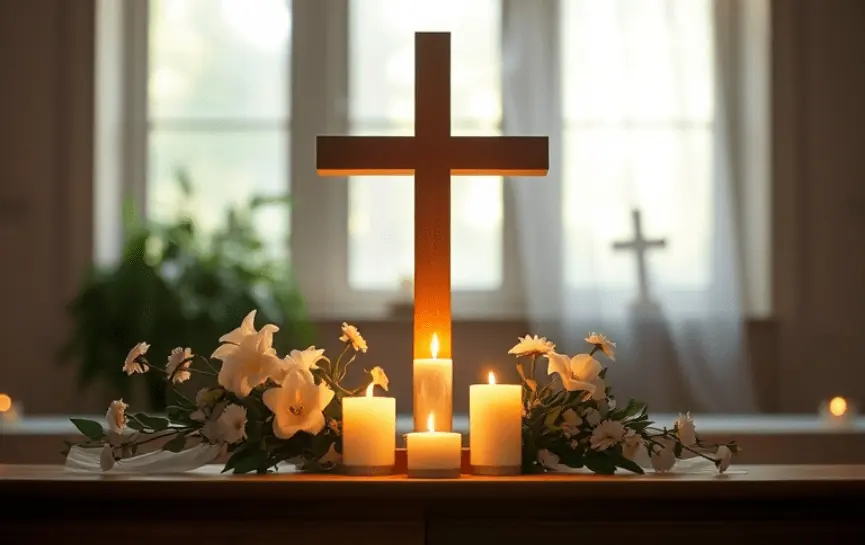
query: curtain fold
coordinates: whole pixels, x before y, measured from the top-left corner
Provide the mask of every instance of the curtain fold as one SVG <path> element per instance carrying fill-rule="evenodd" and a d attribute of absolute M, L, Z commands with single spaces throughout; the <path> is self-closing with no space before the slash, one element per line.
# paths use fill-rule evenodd
<path fill-rule="evenodd" d="M 735 145 L 736 95 L 735 6 L 722 1 L 675 0 L 531 2 L 503 0 L 503 114 L 505 134 L 550 136 L 550 175 L 545 179 L 511 179 L 507 187 L 515 204 L 521 271 L 532 332 L 553 338 L 560 352 L 572 354 L 584 347 L 583 336 L 597 328 L 619 341 L 619 359 L 609 367 L 616 393 L 644 399 L 657 411 L 754 412 L 755 404 L 743 339 L 741 263 L 735 189 L 739 160 Z M 613 241 L 632 238 L 631 209 L 640 209 L 648 238 L 666 237 L 667 247 L 648 252 L 648 266 L 653 305 L 636 305 L 638 280 L 633 253 L 613 251 Z"/>

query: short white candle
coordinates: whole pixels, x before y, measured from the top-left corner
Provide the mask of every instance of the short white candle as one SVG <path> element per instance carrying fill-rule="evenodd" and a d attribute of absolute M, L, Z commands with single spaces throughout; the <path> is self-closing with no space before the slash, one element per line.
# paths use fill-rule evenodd
<path fill-rule="evenodd" d="M 856 412 L 856 408 L 849 403 L 845 398 L 837 396 L 826 402 L 823 403 L 820 408 L 820 414 L 824 423 L 833 428 L 845 428 L 853 425 Z"/>
<path fill-rule="evenodd" d="M 489 384 L 470 385 L 470 458 L 473 473 L 491 475 L 514 475 L 521 473 L 522 439 L 522 416 L 521 385 L 495 384 L 495 375 L 489 372 Z"/>
<path fill-rule="evenodd" d="M 428 432 L 415 432 L 406 434 L 407 466 L 408 477 L 433 478 L 454 478 L 459 476 L 461 465 L 461 451 L 462 445 L 461 434 L 454 432 L 435 432 L 435 425 L 434 414 L 430 414 L 428 418 Z"/>
<path fill-rule="evenodd" d="M 370 384 L 366 392 L 366 397 L 348 397 L 343 399 L 343 465 L 348 473 L 359 474 L 389 474 L 394 466 L 396 441 L 396 420 L 395 397 L 373 397 L 374 384 Z"/>
<path fill-rule="evenodd" d="M 443 431 L 452 431 L 452 398 L 453 364 L 452 359 L 446 358 L 438 358 L 439 342 L 437 335 L 433 334 L 430 348 L 432 358 L 415 359 L 413 363 L 413 400 L 414 430 L 419 431 L 424 429 L 426 415 L 436 414 L 437 428 Z"/>

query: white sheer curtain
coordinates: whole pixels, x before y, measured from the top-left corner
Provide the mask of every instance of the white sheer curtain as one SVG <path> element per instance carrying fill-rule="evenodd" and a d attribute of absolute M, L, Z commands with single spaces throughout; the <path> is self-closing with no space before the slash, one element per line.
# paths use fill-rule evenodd
<path fill-rule="evenodd" d="M 514 179 L 508 187 L 516 204 L 521 259 L 529 311 L 537 332 L 553 337 L 561 351 L 571 353 L 585 346 L 581 339 L 592 329 L 602 330 L 619 342 L 619 359 L 610 369 L 618 393 L 648 400 L 656 411 L 675 409 L 718 412 L 751 412 L 755 408 L 742 337 L 743 322 L 734 200 L 736 156 L 729 129 L 734 96 L 729 83 L 736 69 L 729 61 L 729 12 L 716 8 L 711 0 L 570 0 L 541 2 L 505 0 L 503 14 L 503 97 L 505 134 L 551 135 L 551 167 L 548 179 Z M 666 239 L 668 247 L 649 251 L 648 266 L 655 310 L 637 311 L 638 282 L 634 253 L 613 251 L 613 242 L 632 238 L 631 209 L 641 210 L 645 236 Z"/>

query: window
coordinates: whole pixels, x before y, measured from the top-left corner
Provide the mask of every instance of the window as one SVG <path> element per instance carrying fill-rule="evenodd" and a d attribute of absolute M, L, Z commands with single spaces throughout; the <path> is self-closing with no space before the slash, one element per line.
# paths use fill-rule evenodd
<path fill-rule="evenodd" d="M 351 6 L 349 29 L 349 125 L 352 135 L 412 135 L 414 116 L 414 33 L 417 28 L 452 31 L 451 127 L 454 135 L 495 135 L 500 133 L 501 111 L 500 88 L 500 25 L 499 0 L 427 0 L 407 2 L 403 0 L 364 0 Z M 349 181 L 349 242 L 348 277 L 351 290 L 393 290 L 413 275 L 413 185 L 411 177 L 361 177 Z M 452 285 L 455 290 L 500 290 L 502 283 L 503 259 L 503 213 L 502 182 L 500 177 L 452 177 Z"/>
<path fill-rule="evenodd" d="M 289 62 L 291 19 L 287 0 L 150 0 L 149 28 L 147 209 L 150 216 L 157 218 L 178 213 L 179 186 L 176 180 L 177 169 L 186 169 L 193 183 L 194 198 L 188 211 L 201 229 L 207 229 L 224 220 L 226 205 L 242 203 L 255 194 L 280 195 L 288 191 L 289 153 Z M 274 208 L 263 210 L 257 217 L 262 234 L 276 248 L 283 248 L 289 220 L 283 209 Z"/>
<path fill-rule="evenodd" d="M 634 235 L 630 215 L 622 212 L 622 202 L 641 208 L 644 234 L 649 238 L 670 237 L 663 258 L 651 263 L 658 278 L 678 289 L 700 289 L 710 281 L 713 210 L 712 180 L 713 172 L 714 67 L 711 0 L 622 0 L 599 2 L 592 0 L 568 0 L 561 3 L 561 29 L 564 132 L 563 136 L 564 210 L 580 210 L 579 214 L 565 213 L 565 247 L 580 250 L 565 253 L 567 280 L 573 287 L 625 288 L 634 284 L 633 254 L 610 250 L 615 240 L 630 240 Z M 566 261 L 590 253 L 594 266 L 589 268 Z"/>
<path fill-rule="evenodd" d="M 178 214 L 177 168 L 186 169 L 194 183 L 195 199 L 188 211 L 205 230 L 221 220 L 226 206 L 257 194 L 284 194 L 289 188 L 289 172 L 295 205 L 292 234 L 294 265 L 314 315 L 358 318 L 384 316 L 413 272 L 413 183 L 409 177 L 358 177 L 344 181 L 318 178 L 314 171 L 314 141 L 317 134 L 412 135 L 414 112 L 414 30 L 452 32 L 452 132 L 458 135 L 496 135 L 502 129 L 502 10 L 514 7 L 504 0 L 350 0 L 342 3 L 281 0 L 149 0 L 146 118 L 147 175 L 145 196 L 149 216 Z M 563 203 L 563 271 L 570 287 L 630 291 L 634 282 L 632 254 L 612 251 L 612 243 L 633 237 L 630 215 L 621 207 L 624 201 L 642 209 L 645 236 L 671 238 L 662 259 L 653 259 L 652 271 L 681 290 L 701 289 L 712 280 L 713 195 L 715 88 L 712 0 L 562 0 L 546 25 L 558 26 L 563 125 L 561 162 L 550 167 L 561 172 Z M 453 177 L 452 182 L 452 259 L 453 309 L 456 317 L 522 316 L 523 303 L 513 209 L 500 177 Z M 290 219 L 284 210 L 272 209 L 259 216 L 261 231 L 274 247 L 282 248 Z M 588 251 L 593 255 L 592 266 L 573 262 Z M 290 104 L 297 110 L 289 134 Z M 301 113 L 299 104 L 315 104 Z"/>

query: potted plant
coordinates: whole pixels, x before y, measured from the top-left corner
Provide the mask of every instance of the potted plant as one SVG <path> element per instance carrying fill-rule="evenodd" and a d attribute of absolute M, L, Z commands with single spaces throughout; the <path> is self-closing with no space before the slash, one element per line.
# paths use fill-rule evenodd
<path fill-rule="evenodd" d="M 313 331 L 287 259 L 281 260 L 266 252 L 264 243 L 252 224 L 256 211 L 266 206 L 289 206 L 287 197 L 255 197 L 243 205 L 228 208 L 224 223 L 210 233 L 199 230 L 191 218 L 181 213 L 175 220 L 161 222 L 140 218 L 130 202 L 124 208 L 125 241 L 122 256 L 118 263 L 108 267 L 93 266 L 69 308 L 74 324 L 73 332 L 62 352 L 62 360 L 78 362 L 79 388 L 84 388 L 104 380 L 122 396 L 131 396 L 130 383 L 121 369 L 129 348 L 141 341 L 148 341 L 154 354 L 166 354 L 181 344 L 211 351 L 216 348 L 220 336 L 233 328 L 252 309 L 258 309 L 261 319 L 281 326 L 278 350 L 284 353 L 290 348 L 312 344 Z M 167 405 L 165 381 L 153 374 L 144 377 L 151 410 L 162 411 Z M 188 177 L 182 171 L 177 176 L 184 198 L 180 211 L 189 202 L 192 192 Z"/>

